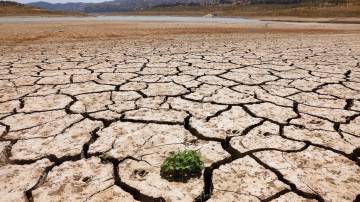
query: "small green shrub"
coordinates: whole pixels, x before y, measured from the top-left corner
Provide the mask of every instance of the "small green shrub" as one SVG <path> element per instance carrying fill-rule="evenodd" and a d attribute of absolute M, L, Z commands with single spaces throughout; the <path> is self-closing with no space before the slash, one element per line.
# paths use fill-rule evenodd
<path fill-rule="evenodd" d="M 203 167 L 204 166 L 202 161 L 201 160 L 199 152 L 191 150 L 185 150 L 183 151 L 173 152 L 166 158 L 161 167 L 160 173 L 163 178 L 173 181 L 187 181 L 191 178 L 193 177 L 197 177 L 201 176 L 201 174 Z"/>
<path fill-rule="evenodd" d="M 108 162 L 112 159 L 114 158 L 114 157 L 107 153 L 104 153 L 100 155 L 99 158 L 100 158 L 102 162 Z"/>

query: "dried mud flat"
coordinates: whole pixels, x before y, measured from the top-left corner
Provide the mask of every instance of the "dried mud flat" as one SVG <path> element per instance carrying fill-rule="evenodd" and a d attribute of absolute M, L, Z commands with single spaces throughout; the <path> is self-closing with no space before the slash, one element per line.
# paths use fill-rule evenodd
<path fill-rule="evenodd" d="M 242 34 L 216 35 L 218 36 L 192 35 L 175 36 L 161 39 L 148 39 L 126 40 L 121 39 L 97 40 L 83 42 L 18 44 L 14 46 L 1 46 L 0 60 L 0 201 L 243 201 L 359 201 L 360 184 L 360 34 L 354 34 L 257 34 Z M 206 167 L 202 176 L 185 183 L 169 182 L 159 177 L 160 165 L 169 152 L 184 149 L 200 150 Z M 108 158 L 107 162 L 102 161 L 100 155 Z"/>

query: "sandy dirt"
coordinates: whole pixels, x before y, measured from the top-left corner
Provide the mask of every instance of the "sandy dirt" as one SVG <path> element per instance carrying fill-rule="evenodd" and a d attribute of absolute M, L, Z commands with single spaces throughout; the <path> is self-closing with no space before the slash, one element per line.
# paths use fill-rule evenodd
<path fill-rule="evenodd" d="M 129 40 L 146 39 L 150 40 L 167 38 L 168 39 L 175 39 L 179 36 L 192 38 L 193 37 L 200 38 L 206 36 L 212 36 L 220 39 L 233 35 L 239 35 L 249 37 L 256 33 L 265 35 L 273 33 L 276 34 L 281 33 L 290 34 L 294 33 L 299 34 L 318 34 L 322 35 L 333 34 L 352 34 L 360 32 L 360 24 L 303 23 L 269 22 L 264 22 L 260 21 L 255 23 L 232 24 L 212 23 L 205 22 L 201 23 L 195 22 L 191 23 L 173 22 L 113 22 L 109 21 L 91 22 L 86 22 L 82 21 L 74 22 L 69 21 L 63 22 L 56 21 L 52 22 L 3 23 L 0 23 L 0 43 L 4 45 L 19 45 L 24 43 L 29 44 L 55 42 L 79 42 L 109 40 L 118 40 L 125 39 Z"/>
<path fill-rule="evenodd" d="M 0 24 L 0 201 L 205 201 L 355 201 L 360 199 L 360 30 L 358 25 L 300 24 L 237 25 L 182 23 L 121 23 L 66 22 L 60 23 Z M 160 165 L 171 151 L 190 149 L 199 150 L 206 166 L 201 177 L 192 179 L 186 183 L 168 181 L 160 177 Z"/>

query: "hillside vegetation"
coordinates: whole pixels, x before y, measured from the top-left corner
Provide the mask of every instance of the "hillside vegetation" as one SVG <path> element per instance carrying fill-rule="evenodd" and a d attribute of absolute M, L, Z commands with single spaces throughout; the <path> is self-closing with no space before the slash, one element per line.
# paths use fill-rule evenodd
<path fill-rule="evenodd" d="M 356 0 L 305 0 L 300 3 L 275 4 L 270 2 L 280 1 L 278 0 L 267 1 L 263 0 L 256 0 L 258 4 L 223 4 L 215 5 L 195 6 L 193 5 L 189 6 L 185 5 L 171 6 L 160 6 L 138 11 L 123 13 L 121 14 L 130 15 L 164 15 L 195 16 L 202 16 L 208 14 L 212 14 L 220 16 L 242 16 L 246 17 L 267 16 L 274 16 L 309 17 L 323 18 L 336 17 L 360 17 L 360 1 Z"/>

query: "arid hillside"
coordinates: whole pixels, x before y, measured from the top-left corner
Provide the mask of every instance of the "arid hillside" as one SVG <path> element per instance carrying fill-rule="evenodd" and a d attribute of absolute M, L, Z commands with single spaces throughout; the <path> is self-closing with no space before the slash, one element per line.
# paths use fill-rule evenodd
<path fill-rule="evenodd" d="M 172 6 L 156 7 L 149 9 L 124 13 L 120 14 L 131 15 L 164 15 L 187 16 L 201 16 L 209 14 L 212 14 L 220 16 L 239 16 L 250 17 L 273 16 L 273 17 L 280 16 L 289 16 L 296 17 L 317 18 L 342 17 L 360 17 L 360 1 L 349 0 L 347 1 L 319 1 L 316 0 L 312 1 L 305 1 L 299 4 L 251 4 L 247 5 L 235 4 L 225 4 L 201 6 L 185 6 L 187 5 Z"/>

